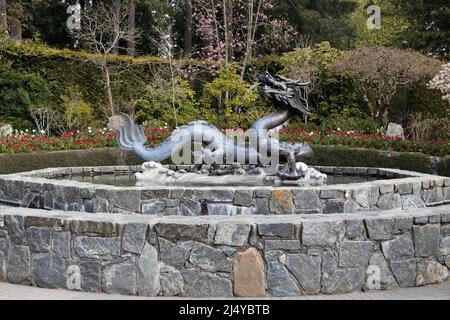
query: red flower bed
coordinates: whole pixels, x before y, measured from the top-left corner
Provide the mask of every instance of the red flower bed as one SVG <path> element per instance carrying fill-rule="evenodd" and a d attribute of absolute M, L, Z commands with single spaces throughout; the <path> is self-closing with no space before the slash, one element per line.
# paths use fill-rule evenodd
<path fill-rule="evenodd" d="M 397 151 L 404 152 L 420 152 L 426 154 L 438 156 L 450 155 L 450 146 L 449 142 L 441 141 L 423 141 L 403 140 L 399 138 L 390 138 L 382 135 L 374 134 L 366 134 L 354 132 L 329 131 L 319 132 L 313 132 L 302 130 L 282 130 L 278 132 L 281 140 L 292 142 L 307 142 L 311 144 L 323 145 L 346 146 L 350 147 Z M 7 136 L 0 136 L 0 153 L 11 153 L 84 149 L 103 147 L 117 147 L 117 133 L 109 130 L 100 130 L 96 131 L 88 130 L 89 131 L 64 133 L 58 136 L 54 135 L 49 136 L 36 133 L 24 132 L 17 132 L 13 135 Z M 150 146 L 159 143 L 169 136 L 171 131 L 165 128 L 157 128 L 145 131 Z"/>
<path fill-rule="evenodd" d="M 117 132 L 109 130 L 101 130 L 95 131 L 90 130 L 81 132 L 69 132 L 58 135 L 53 135 L 49 136 L 41 134 L 25 132 L 21 131 L 9 136 L 0 136 L 0 153 L 16 153 L 42 151 L 74 150 L 79 149 L 86 149 L 104 147 L 117 147 Z M 145 130 L 149 144 L 153 144 L 161 142 L 169 132 L 166 128 L 156 128 L 151 130 Z"/>
<path fill-rule="evenodd" d="M 377 134 L 367 134 L 349 131 L 350 132 L 334 131 L 314 132 L 302 130 L 279 130 L 280 140 L 284 140 L 292 142 L 307 142 L 312 144 L 323 145 L 346 146 L 357 148 L 362 148 L 382 150 L 389 150 L 401 152 L 418 152 L 431 155 L 440 156 L 450 155 L 450 143 L 443 141 L 423 141 L 405 140 L 399 137 L 393 138 Z"/>

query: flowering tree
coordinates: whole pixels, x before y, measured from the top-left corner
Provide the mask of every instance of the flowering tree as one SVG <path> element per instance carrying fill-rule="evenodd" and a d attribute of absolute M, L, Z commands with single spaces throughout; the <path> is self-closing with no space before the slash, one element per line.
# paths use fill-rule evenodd
<path fill-rule="evenodd" d="M 442 99 L 449 102 L 450 104 L 450 63 L 446 63 L 448 64 L 443 65 L 443 67 L 439 73 L 429 82 L 428 86 L 432 89 L 436 89 L 442 92 L 443 96 L 442 95 Z"/>
<path fill-rule="evenodd" d="M 242 79 L 245 73 L 247 64 L 259 48 L 267 48 L 275 43 L 278 47 L 281 43 L 291 43 L 297 37 L 294 30 L 284 19 L 269 19 L 268 11 L 273 8 L 273 0 L 194 0 L 194 10 L 193 14 L 194 32 L 202 40 L 202 46 L 196 50 L 197 55 L 202 59 L 212 63 L 216 62 L 220 66 L 226 66 L 231 62 L 241 61 L 244 67 L 241 74 Z"/>

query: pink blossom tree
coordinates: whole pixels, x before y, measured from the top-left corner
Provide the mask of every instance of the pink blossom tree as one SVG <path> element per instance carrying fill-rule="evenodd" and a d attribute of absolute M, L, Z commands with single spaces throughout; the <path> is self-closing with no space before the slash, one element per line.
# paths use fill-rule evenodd
<path fill-rule="evenodd" d="M 274 0 L 194 0 L 194 10 L 193 14 L 194 32 L 201 41 L 202 45 L 194 50 L 198 57 L 211 63 L 215 63 L 217 67 L 227 66 L 230 62 L 241 62 L 243 66 L 240 78 L 244 78 L 246 68 L 249 62 L 259 50 L 270 51 L 274 48 L 294 43 L 298 35 L 285 19 L 269 19 L 268 13 L 273 7 Z"/>

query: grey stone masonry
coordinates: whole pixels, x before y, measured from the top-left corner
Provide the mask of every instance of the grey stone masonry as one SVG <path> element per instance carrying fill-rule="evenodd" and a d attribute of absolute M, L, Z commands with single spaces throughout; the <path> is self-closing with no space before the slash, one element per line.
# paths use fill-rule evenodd
<path fill-rule="evenodd" d="M 0 175 L 0 198 L 4 201 L 25 207 L 97 213 L 131 214 L 135 213 L 162 216 L 174 215 L 179 216 L 222 215 L 226 216 L 259 214 L 264 215 L 339 213 L 376 212 L 380 210 L 405 210 L 450 204 L 450 188 L 448 178 L 402 170 L 358 167 L 315 167 L 329 174 L 373 176 L 383 179 L 369 182 L 318 186 L 309 186 L 305 184 L 297 186 L 270 187 L 266 186 L 256 187 L 239 186 L 235 187 L 220 186 L 208 187 L 177 187 L 171 186 L 149 187 L 121 187 L 66 180 L 54 179 L 77 174 L 91 175 L 110 174 L 133 174 L 141 168 L 134 166 L 117 166 L 113 167 L 92 167 L 47 169 L 7 175 Z M 20 238 L 21 222 L 14 219 L 6 222 L 9 226 L 14 244 L 16 233 Z M 193 171 L 185 166 L 177 166 L 174 170 Z"/>
<path fill-rule="evenodd" d="M 101 214 L 0 206 L 0 281 L 49 288 L 62 288 L 71 290 L 147 296 L 188 297 L 296 297 L 302 295 L 329 294 L 378 289 L 419 286 L 442 282 L 449 280 L 450 242 L 450 205 L 436 207 L 392 210 L 381 212 L 367 212 L 332 214 L 291 214 L 275 216 L 259 215 L 225 216 L 168 216 L 110 213 Z M 404 193 L 412 191 L 406 186 L 397 188 Z"/>

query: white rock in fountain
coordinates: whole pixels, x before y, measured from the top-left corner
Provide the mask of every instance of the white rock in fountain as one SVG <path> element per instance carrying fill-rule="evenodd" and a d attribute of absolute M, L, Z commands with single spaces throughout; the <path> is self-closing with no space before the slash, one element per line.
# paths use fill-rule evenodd
<path fill-rule="evenodd" d="M 327 175 L 322 173 L 317 170 L 313 168 L 311 168 L 306 164 L 301 162 L 297 162 L 299 163 L 296 163 L 296 169 L 304 176 L 303 180 L 310 181 L 312 180 L 325 183 L 327 179 Z"/>
<path fill-rule="evenodd" d="M 232 174 L 220 176 L 210 176 L 208 171 L 203 171 L 199 173 L 189 173 L 183 170 L 178 171 L 176 172 L 162 166 L 161 163 L 155 162 L 147 162 L 142 165 L 143 172 L 135 174 L 136 178 L 138 181 L 138 185 L 147 185 L 168 184 L 176 182 L 177 183 L 214 185 L 233 184 L 247 184 L 251 185 L 258 184 L 264 184 L 264 182 L 271 180 L 262 169 L 258 174 L 251 175 L 246 172 L 242 172 L 239 174 Z"/>

